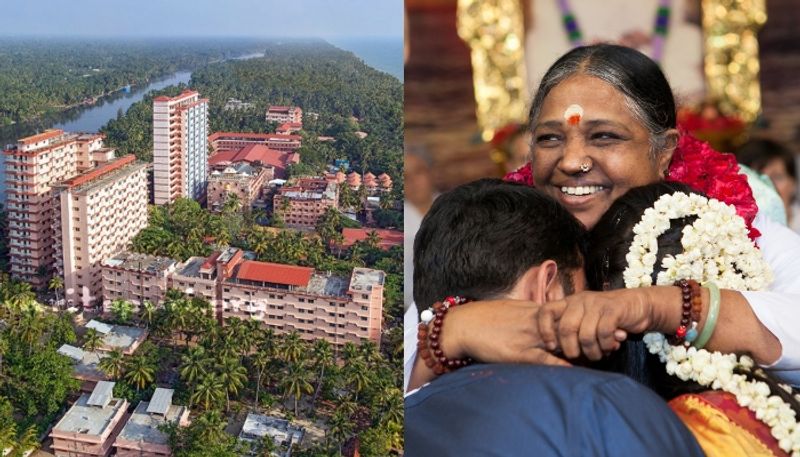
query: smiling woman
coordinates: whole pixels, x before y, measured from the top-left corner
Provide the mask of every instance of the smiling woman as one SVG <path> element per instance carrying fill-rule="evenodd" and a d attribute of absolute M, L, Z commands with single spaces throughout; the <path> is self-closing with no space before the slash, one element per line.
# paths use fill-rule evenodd
<path fill-rule="evenodd" d="M 724 187 L 732 175 L 738 177 L 738 166 L 730 165 L 723 155 L 677 134 L 675 104 L 670 87 L 657 65 L 645 55 L 629 48 L 613 45 L 596 45 L 572 50 L 553 65 L 543 79 L 530 111 L 533 134 L 532 179 L 537 187 L 560 202 L 589 229 L 593 227 L 614 201 L 632 188 L 664 180 L 669 170 L 690 185 L 697 185 L 698 174 L 705 176 L 702 180 Z M 714 350 L 752 354 L 756 361 L 790 382 L 800 383 L 800 342 L 784 323 L 800 321 L 796 308 L 798 284 L 796 259 L 800 254 L 800 240 L 786 229 L 748 211 L 756 206 L 748 187 L 713 196 L 735 205 L 776 276 L 769 292 L 722 291 L 719 322 L 707 345 Z M 674 333 L 681 315 L 681 290 L 676 287 L 663 286 L 607 292 L 579 292 L 548 307 L 558 310 L 556 332 L 545 345 L 541 318 L 538 325 L 542 335 L 535 332 L 522 336 L 532 348 L 560 349 L 568 359 L 584 355 L 593 360 L 618 347 L 619 330 L 636 333 L 646 330 Z M 518 337 L 507 331 L 515 323 L 483 314 L 489 308 L 499 317 L 511 302 L 478 305 L 467 304 L 458 315 L 458 333 L 465 339 L 462 343 L 450 335 L 446 344 L 454 350 L 471 346 L 487 353 Z M 701 155 L 715 165 L 702 171 L 703 162 L 687 170 L 687 155 Z M 613 315 L 620 319 L 610 324 L 606 320 Z M 709 195 L 721 189 L 703 188 Z M 702 289 L 706 304 L 710 292 Z M 536 308 L 542 303 L 528 303 Z"/>
<path fill-rule="evenodd" d="M 651 155 L 641 154 L 641 150 L 649 147 L 651 133 L 633 116 L 628 108 L 632 103 L 610 84 L 593 76 L 577 75 L 565 80 L 551 91 L 546 99 L 533 114 L 533 161 L 534 179 L 540 189 L 557 199 L 590 229 L 614 200 L 631 188 L 651 182 L 662 177 L 672 155 L 672 148 L 662 148 Z M 562 115 L 572 106 L 577 104 L 583 108 L 584 116 L 573 124 Z M 636 169 L 636 174 L 627 171 Z M 676 135 L 673 127 L 671 134 Z"/>

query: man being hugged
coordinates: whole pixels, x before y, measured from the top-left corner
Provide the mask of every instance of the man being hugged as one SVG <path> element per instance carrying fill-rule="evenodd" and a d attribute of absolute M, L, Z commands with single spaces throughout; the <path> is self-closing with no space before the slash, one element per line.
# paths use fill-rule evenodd
<path fill-rule="evenodd" d="M 491 302 L 462 304 L 462 299 L 485 300 L 499 298 L 523 300 L 541 304 L 584 289 L 585 232 L 579 222 L 554 200 L 533 188 L 486 178 L 458 188 L 441 196 L 434 204 L 417 234 L 414 252 L 414 299 L 421 309 L 436 303 L 435 308 L 422 314 L 427 323 L 419 328 L 419 353 L 410 386 L 414 387 L 433 373 L 446 373 L 407 397 L 405 410 L 406 450 L 410 456 L 529 455 L 703 455 L 694 438 L 657 395 L 626 376 L 570 367 L 568 363 L 528 344 L 540 338 L 524 338 L 495 345 L 484 357 L 479 348 L 468 347 L 468 339 L 459 334 L 459 309 L 463 306 L 491 306 Z M 516 307 L 504 307 L 501 312 L 513 314 L 520 329 L 508 332 L 512 336 L 536 331 L 536 308 L 522 302 Z M 466 354 L 489 363 L 495 358 L 552 365 L 477 365 L 456 369 L 473 361 Z M 492 309 L 483 311 L 487 327 L 492 327 Z"/>

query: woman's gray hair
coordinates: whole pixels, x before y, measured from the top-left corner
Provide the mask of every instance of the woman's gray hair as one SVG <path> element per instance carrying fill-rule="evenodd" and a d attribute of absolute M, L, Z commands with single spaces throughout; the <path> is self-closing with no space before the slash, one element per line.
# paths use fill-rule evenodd
<path fill-rule="evenodd" d="M 542 79 L 532 103 L 529 117 L 530 121 L 529 128 L 533 129 L 538 121 L 544 100 L 553 88 L 565 80 L 575 75 L 582 74 L 592 76 L 604 81 L 622 93 L 632 114 L 650 133 L 651 156 L 655 157 L 656 153 L 666 148 L 668 142 L 667 131 L 676 127 L 677 118 L 674 97 L 668 82 L 656 63 L 643 54 L 633 49 L 615 45 L 602 44 L 577 48 L 566 54 L 553 64 Z"/>

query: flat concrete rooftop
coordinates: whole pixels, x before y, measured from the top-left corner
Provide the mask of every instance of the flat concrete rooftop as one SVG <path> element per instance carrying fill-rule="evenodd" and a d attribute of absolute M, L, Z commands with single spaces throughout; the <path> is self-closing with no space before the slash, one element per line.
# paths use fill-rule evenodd
<path fill-rule="evenodd" d="M 53 429 L 54 432 L 71 433 L 76 433 L 95 436 L 102 435 L 113 419 L 119 410 L 125 403 L 123 399 L 113 399 L 104 407 L 94 406 L 88 405 L 90 394 L 82 394 L 81 396 L 69 410 L 65 414 Z"/>
<path fill-rule="evenodd" d="M 178 421 L 186 409 L 186 406 L 171 405 L 166 416 L 148 413 L 147 409 L 150 403 L 146 401 L 141 401 L 136 408 L 126 424 L 120 433 L 119 438 L 129 441 L 150 443 L 155 444 L 167 444 L 168 440 L 168 436 L 157 428 L 160 426 L 172 422 Z"/>

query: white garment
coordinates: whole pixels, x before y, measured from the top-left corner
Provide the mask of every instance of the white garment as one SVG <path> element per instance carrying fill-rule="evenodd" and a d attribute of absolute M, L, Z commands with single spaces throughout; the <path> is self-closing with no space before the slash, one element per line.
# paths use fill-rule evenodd
<path fill-rule="evenodd" d="M 416 354 L 417 331 L 419 316 L 416 305 L 412 302 L 406 311 L 404 317 L 404 392 L 408 385 Z"/>
<path fill-rule="evenodd" d="M 756 240 L 764 257 L 772 269 L 774 277 L 774 281 L 767 292 L 743 292 L 743 296 L 746 298 L 758 319 L 778 338 L 782 346 L 782 353 L 780 358 L 770 366 L 764 366 L 773 374 L 785 381 L 795 385 L 800 385 L 800 235 L 785 226 L 759 214 L 754 222 L 754 226 L 761 232 L 762 236 Z"/>
<path fill-rule="evenodd" d="M 423 216 L 410 202 L 404 200 L 404 306 L 409 307 L 413 302 L 413 249 L 415 236 L 420 227 Z"/>
<path fill-rule="evenodd" d="M 787 382 L 800 387 L 800 235 L 785 226 L 759 214 L 753 224 L 763 235 L 756 240 L 765 259 L 773 270 L 774 280 L 768 291 L 743 293 L 758 319 L 775 335 L 782 345 L 782 355 L 774 364 L 764 367 L 774 375 Z M 404 315 L 404 390 L 407 386 L 410 374 L 416 354 L 416 331 L 418 320 L 417 307 L 412 304 Z"/>

